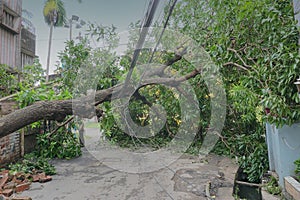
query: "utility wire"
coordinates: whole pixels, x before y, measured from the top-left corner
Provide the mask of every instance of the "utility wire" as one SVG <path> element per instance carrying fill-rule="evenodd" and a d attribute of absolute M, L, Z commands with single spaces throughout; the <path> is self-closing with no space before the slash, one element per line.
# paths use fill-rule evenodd
<path fill-rule="evenodd" d="M 140 28 L 142 29 L 144 24 L 145 24 L 145 22 L 149 16 L 149 14 L 154 2 L 154 0 L 150 0 L 148 6 L 147 11 L 144 16 L 142 21 L 141 22 Z"/>
<path fill-rule="evenodd" d="M 127 87 L 129 82 L 135 66 L 139 55 L 143 46 L 147 34 L 150 26 L 152 22 L 154 15 L 160 0 L 153 0 L 149 14 L 146 19 L 142 29 L 134 52 L 132 61 L 130 66 L 129 71 L 126 77 L 123 89 L 123 92 L 121 92 L 122 95 L 125 91 Z"/>
<path fill-rule="evenodd" d="M 142 28 L 146 18 L 147 18 L 147 17 L 149 13 L 149 11 L 153 2 L 153 0 L 149 0 L 148 7 L 146 12 L 143 16 L 142 20 L 140 21 L 141 25 L 140 23 L 140 28 Z M 145 12 L 146 8 L 146 2 L 147 4 L 146 0 L 145 3 L 143 13 Z"/>
<path fill-rule="evenodd" d="M 157 50 L 158 46 L 159 45 L 166 28 L 168 24 L 170 17 L 171 16 L 177 2 L 177 0 L 174 0 L 173 4 L 172 5 L 169 10 L 168 15 L 164 24 L 163 29 L 159 37 L 155 47 L 148 62 L 148 65 L 152 62 L 154 55 Z M 140 79 L 138 84 L 139 86 L 142 81 L 142 80 L 144 77 L 146 71 L 144 71 L 140 78 Z"/>
<path fill-rule="evenodd" d="M 174 0 L 174 1 L 171 7 L 170 7 L 168 15 L 164 24 L 163 29 L 161 33 L 154 49 L 152 53 L 151 58 L 150 58 L 148 63 L 151 63 L 153 59 L 154 55 L 154 54 L 157 50 L 158 46 L 159 45 L 165 30 L 168 24 L 170 17 L 171 16 L 177 2 L 177 0 Z"/>

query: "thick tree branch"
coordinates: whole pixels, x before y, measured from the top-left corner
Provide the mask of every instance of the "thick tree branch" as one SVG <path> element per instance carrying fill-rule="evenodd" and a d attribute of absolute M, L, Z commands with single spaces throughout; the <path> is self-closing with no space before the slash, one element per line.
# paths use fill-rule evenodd
<path fill-rule="evenodd" d="M 130 90 L 128 85 L 128 90 L 122 91 L 123 87 L 123 84 L 120 84 L 113 87 L 107 89 L 101 90 L 96 92 L 95 97 L 91 96 L 85 96 L 78 99 L 70 100 L 42 101 L 37 102 L 32 105 L 26 107 L 22 109 L 17 110 L 7 115 L 0 118 L 0 138 L 7 135 L 37 121 L 44 120 L 44 119 L 51 120 L 55 120 L 60 122 L 64 120 L 66 116 L 76 114 L 74 115 L 79 115 L 86 114 L 82 117 L 91 117 L 90 113 L 91 114 L 94 110 L 94 106 L 95 106 L 107 101 L 114 100 L 111 98 L 122 98 L 131 95 Z M 148 85 L 160 84 L 164 84 L 172 87 L 176 87 L 182 82 L 194 77 L 200 72 L 195 70 L 190 73 L 181 77 L 177 78 L 155 78 L 143 80 L 138 89 L 139 89 Z M 97 103 L 92 104 L 91 100 L 95 101 Z M 122 96 L 118 95 L 122 92 L 123 95 Z M 74 110 L 74 105 L 76 105 L 76 109 Z"/>

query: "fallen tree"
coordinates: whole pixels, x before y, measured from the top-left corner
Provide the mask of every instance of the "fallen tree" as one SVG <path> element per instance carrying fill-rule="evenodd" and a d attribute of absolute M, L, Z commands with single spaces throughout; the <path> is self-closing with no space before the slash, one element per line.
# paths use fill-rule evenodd
<path fill-rule="evenodd" d="M 97 91 L 95 95 L 89 95 L 81 97 L 77 99 L 64 100 L 44 101 L 40 101 L 36 102 L 31 105 L 13 112 L 0 118 L 0 137 L 3 137 L 28 125 L 41 120 L 53 120 L 61 122 L 69 115 L 77 115 L 88 118 L 92 117 L 95 110 L 95 106 L 107 101 L 110 101 L 117 98 L 123 98 L 133 94 L 131 93 L 132 89 L 130 85 L 124 88 L 124 84 L 118 84 L 118 85 L 105 89 Z M 184 51 L 179 54 L 177 54 L 171 59 L 167 61 L 165 65 L 148 72 L 147 76 L 159 75 L 159 77 L 146 79 L 141 82 L 139 86 L 136 90 L 137 93 L 139 89 L 149 85 L 162 84 L 173 87 L 177 87 L 180 83 L 192 78 L 199 74 L 200 70 L 195 70 L 187 74 L 180 77 L 171 77 L 164 76 L 164 70 L 169 66 L 181 59 L 185 51 Z M 76 109 L 74 114 L 73 105 L 76 105 Z M 76 113 L 76 111 L 80 111 L 80 110 L 85 112 Z"/>

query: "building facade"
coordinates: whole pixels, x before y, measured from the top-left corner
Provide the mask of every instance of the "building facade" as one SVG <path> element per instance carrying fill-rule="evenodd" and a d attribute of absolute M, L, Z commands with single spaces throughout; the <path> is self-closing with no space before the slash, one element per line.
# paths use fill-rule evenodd
<path fill-rule="evenodd" d="M 12 68 L 16 70 L 20 70 L 21 68 L 21 25 L 22 4 L 22 0 L 0 0 L 0 57 L 0 64 L 5 64 Z"/>
<path fill-rule="evenodd" d="M 13 69 L 20 72 L 25 65 L 32 65 L 35 58 L 35 51 L 36 41 L 35 28 L 31 22 L 26 18 L 22 17 L 22 0 L 0 0 L 0 60 L 0 64 L 4 64 L 7 65 Z"/>
<path fill-rule="evenodd" d="M 1 64 L 9 66 L 11 69 L 10 73 L 20 73 L 25 65 L 29 65 L 33 63 L 35 57 L 35 48 L 36 42 L 35 29 L 31 22 L 27 19 L 22 17 L 22 0 L 0 0 L 0 68 Z M 5 164 L 15 160 L 22 156 L 24 152 L 24 132 L 19 133 L 19 132 L 12 133 L 4 137 L 0 138 L 0 167 Z M 14 111 L 17 107 L 17 102 L 6 100 L 8 101 L 0 101 L 0 117 Z"/>
<path fill-rule="evenodd" d="M 36 56 L 35 54 L 36 42 L 35 28 L 31 21 L 26 18 L 27 17 L 22 16 L 21 27 L 21 69 L 22 69 L 27 65 L 32 65 Z"/>

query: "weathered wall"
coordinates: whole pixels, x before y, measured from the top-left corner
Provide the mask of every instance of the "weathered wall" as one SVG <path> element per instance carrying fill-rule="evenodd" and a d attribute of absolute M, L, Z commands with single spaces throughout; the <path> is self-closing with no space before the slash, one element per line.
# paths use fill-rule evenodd
<path fill-rule="evenodd" d="M 32 152 L 35 148 L 36 144 L 36 135 L 40 133 L 41 132 L 40 128 L 32 129 L 30 127 L 26 127 L 25 129 L 24 127 L 24 152 L 25 154 L 28 153 Z"/>
<path fill-rule="evenodd" d="M 20 142 L 20 133 L 19 135 L 18 131 L 7 136 L 0 138 L 0 164 L 3 165 L 7 163 L 11 162 L 20 158 L 21 153 Z"/>
<path fill-rule="evenodd" d="M 26 65 L 32 65 L 36 56 L 35 55 L 35 48 L 36 38 L 35 34 L 31 32 L 25 28 L 22 27 L 21 32 L 21 66 L 22 70 Z"/>
<path fill-rule="evenodd" d="M 16 68 L 20 70 L 21 64 L 21 37 L 20 33 L 21 23 L 22 0 L 0 0 L 0 64 L 5 64 L 13 68 Z"/>
<path fill-rule="evenodd" d="M 0 138 L 0 165 L 4 165 L 17 159 L 20 158 L 21 154 L 21 135 L 19 132 L 15 132 L 4 137 Z M 5 102 L 0 102 L 0 117 L 9 113 L 17 109 L 17 106 L 15 102 L 11 101 L 3 101 Z"/>

